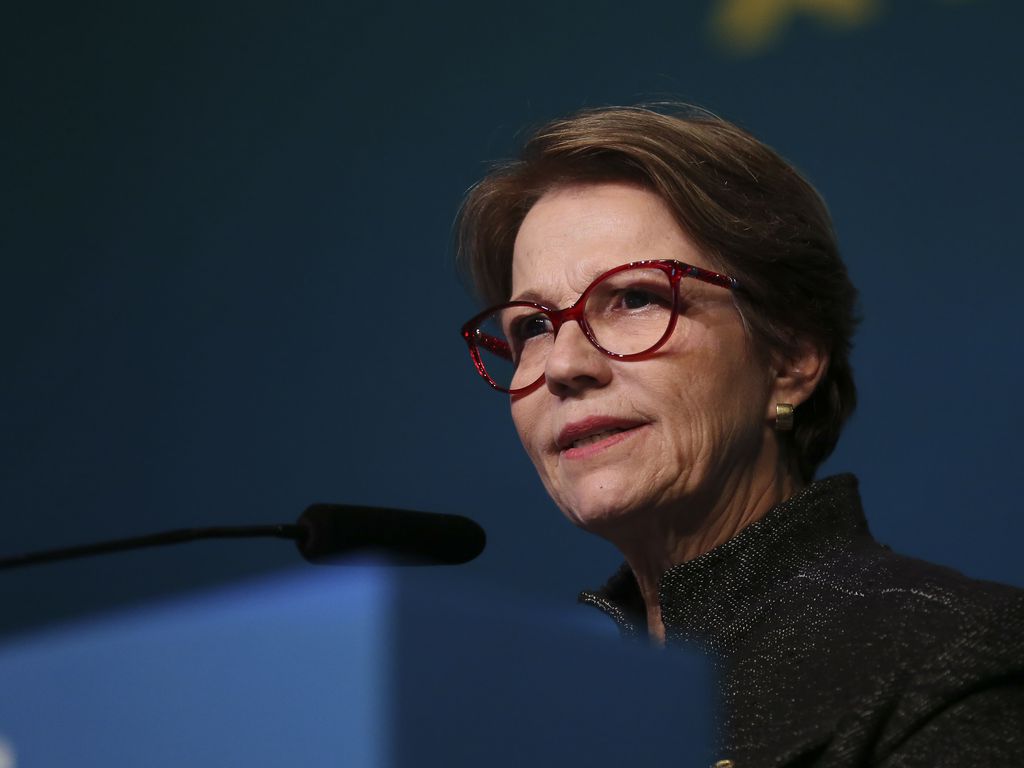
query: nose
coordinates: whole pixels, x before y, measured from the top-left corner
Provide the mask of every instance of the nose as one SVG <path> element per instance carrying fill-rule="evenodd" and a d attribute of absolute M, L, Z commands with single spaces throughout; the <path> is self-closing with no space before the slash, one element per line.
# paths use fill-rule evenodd
<path fill-rule="evenodd" d="M 558 397 L 568 397 L 581 393 L 587 389 L 603 387 L 609 383 L 612 371 L 611 360 L 591 343 L 577 322 L 569 321 L 559 328 L 547 357 L 545 368 L 545 382 L 548 389 Z"/>

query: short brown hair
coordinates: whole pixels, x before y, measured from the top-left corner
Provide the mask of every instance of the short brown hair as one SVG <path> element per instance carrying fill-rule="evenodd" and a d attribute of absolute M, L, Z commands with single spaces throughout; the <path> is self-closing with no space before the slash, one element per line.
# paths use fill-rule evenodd
<path fill-rule="evenodd" d="M 808 481 L 834 448 L 843 425 L 855 407 L 856 393 L 849 356 L 856 323 L 856 293 L 839 254 L 831 220 L 824 202 L 811 185 L 774 151 L 732 123 L 696 110 L 670 114 L 639 107 L 588 110 L 543 126 L 528 139 L 518 160 L 501 164 L 468 192 L 457 221 L 458 261 L 480 297 L 488 304 L 509 300 L 513 249 L 518 230 L 528 211 L 545 193 L 560 186 L 618 181 L 637 184 L 661 196 L 680 226 L 717 268 L 738 279 L 737 302 L 757 344 L 764 350 L 785 353 L 807 339 L 829 354 L 829 367 L 812 396 L 797 408 L 794 430 L 789 435 L 794 458 L 803 480 Z"/>

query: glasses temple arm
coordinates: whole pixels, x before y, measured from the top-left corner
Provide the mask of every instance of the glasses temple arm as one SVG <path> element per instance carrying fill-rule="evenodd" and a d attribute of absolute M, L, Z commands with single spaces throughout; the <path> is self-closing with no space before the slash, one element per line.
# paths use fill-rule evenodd
<path fill-rule="evenodd" d="M 496 337 L 477 329 L 473 335 L 475 343 L 479 346 L 507 360 L 512 360 L 511 348 L 508 343 Z"/>

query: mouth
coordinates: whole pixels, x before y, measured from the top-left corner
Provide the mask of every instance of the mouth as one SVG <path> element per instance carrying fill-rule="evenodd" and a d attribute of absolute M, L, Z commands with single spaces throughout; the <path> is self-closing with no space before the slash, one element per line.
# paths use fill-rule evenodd
<path fill-rule="evenodd" d="M 591 417 L 568 425 L 559 432 L 556 442 L 560 454 L 566 458 L 582 458 L 593 454 L 624 440 L 641 427 L 645 426 L 644 422 L 631 421 L 606 417 Z"/>
<path fill-rule="evenodd" d="M 607 430 L 585 437 L 575 440 L 568 447 L 571 449 L 592 445 L 599 442 L 612 435 L 619 434 L 625 431 L 625 429 L 618 428 Z"/>

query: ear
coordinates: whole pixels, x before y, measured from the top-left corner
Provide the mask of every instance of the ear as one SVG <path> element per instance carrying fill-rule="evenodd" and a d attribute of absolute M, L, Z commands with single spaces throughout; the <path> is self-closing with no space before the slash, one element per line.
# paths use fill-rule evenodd
<path fill-rule="evenodd" d="M 766 416 L 770 421 L 776 419 L 776 403 L 788 403 L 796 407 L 810 398 L 828 369 L 829 357 L 826 351 L 810 341 L 800 340 L 795 347 L 787 353 L 779 353 L 772 356 L 773 391 Z"/>

